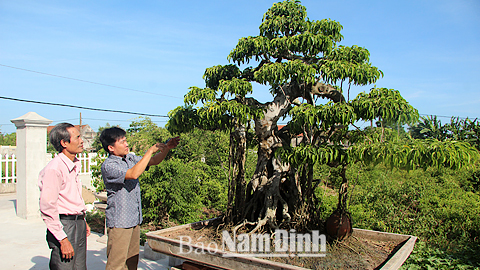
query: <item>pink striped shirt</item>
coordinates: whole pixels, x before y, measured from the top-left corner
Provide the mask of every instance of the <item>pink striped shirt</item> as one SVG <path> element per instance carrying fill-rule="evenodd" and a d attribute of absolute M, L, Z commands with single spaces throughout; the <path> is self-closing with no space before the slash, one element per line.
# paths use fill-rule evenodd
<path fill-rule="evenodd" d="M 40 190 L 40 197 L 39 204 L 42 217 L 48 229 L 59 241 L 68 236 L 63 230 L 63 226 L 59 218 L 59 214 L 66 214 L 71 215 L 82 214 L 87 210 L 82 195 L 82 184 L 79 175 L 81 163 L 76 157 L 73 163 L 65 154 L 61 153 L 52 159 L 40 173 L 38 183 Z"/>

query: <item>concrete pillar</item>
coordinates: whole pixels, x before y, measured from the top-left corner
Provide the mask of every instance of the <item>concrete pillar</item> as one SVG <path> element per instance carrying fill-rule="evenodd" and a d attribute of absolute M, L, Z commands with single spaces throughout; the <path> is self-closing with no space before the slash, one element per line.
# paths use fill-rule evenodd
<path fill-rule="evenodd" d="M 20 117 L 10 120 L 15 124 L 17 129 L 16 133 L 17 177 L 17 199 L 16 204 L 17 216 L 27 219 L 40 217 L 39 206 L 39 196 L 38 177 L 39 173 L 46 165 L 47 161 L 46 157 L 47 139 L 47 127 L 52 121 L 41 116 L 34 112 L 30 112 Z"/>

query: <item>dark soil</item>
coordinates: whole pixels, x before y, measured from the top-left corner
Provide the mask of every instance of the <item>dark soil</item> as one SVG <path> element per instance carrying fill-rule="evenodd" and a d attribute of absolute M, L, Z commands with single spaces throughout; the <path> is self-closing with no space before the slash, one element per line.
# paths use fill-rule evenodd
<path fill-rule="evenodd" d="M 368 239 L 363 239 L 352 236 L 341 242 L 332 242 L 327 244 L 327 253 L 326 257 L 296 257 L 272 258 L 273 261 L 299 266 L 311 269 L 376 269 L 384 263 L 395 248 L 400 243 L 375 241 Z"/>

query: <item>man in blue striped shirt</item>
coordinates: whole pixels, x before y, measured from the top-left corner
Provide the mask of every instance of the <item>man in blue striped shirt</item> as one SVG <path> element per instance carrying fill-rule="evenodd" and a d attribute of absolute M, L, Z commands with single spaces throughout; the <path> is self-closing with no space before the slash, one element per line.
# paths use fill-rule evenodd
<path fill-rule="evenodd" d="M 142 223 L 142 211 L 139 178 L 142 173 L 150 166 L 157 165 L 165 158 L 169 150 L 174 148 L 178 145 L 180 138 L 176 137 L 169 140 L 165 143 L 157 143 L 149 148 L 143 157 L 130 153 L 124 130 L 117 127 L 112 127 L 102 131 L 100 138 L 103 148 L 109 153 L 109 157 L 105 160 L 101 167 L 102 175 L 107 193 L 106 223 L 108 236 L 107 247 L 107 261 L 106 270 L 115 269 L 137 269 L 139 257 L 140 229 L 139 225 Z"/>

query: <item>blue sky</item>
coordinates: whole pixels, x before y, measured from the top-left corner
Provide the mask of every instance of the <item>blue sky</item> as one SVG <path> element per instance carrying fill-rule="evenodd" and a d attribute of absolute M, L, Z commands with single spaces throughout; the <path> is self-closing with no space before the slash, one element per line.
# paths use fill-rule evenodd
<path fill-rule="evenodd" d="M 241 37 L 256 36 L 263 14 L 277 1 L 255 0 L 233 1 L 226 0 L 184 1 L 106 1 L 0 0 L 0 96 L 21 99 L 166 116 L 170 110 L 183 105 L 183 97 L 191 86 L 205 87 L 202 77 L 206 67 L 228 64 L 227 56 Z M 478 83 L 480 71 L 480 0 L 429 0 L 373 1 L 340 0 L 336 1 L 304 0 L 302 4 L 307 8 L 307 15 L 312 20 L 331 19 L 342 23 L 344 39 L 341 45 L 356 45 L 367 48 L 371 55 L 371 63 L 383 71 L 385 75 L 375 86 L 397 89 L 423 115 L 454 116 L 480 118 L 480 93 Z M 15 133 L 15 126 L 9 121 L 32 111 L 57 123 L 65 121 L 78 124 L 81 112 L 83 124 L 88 124 L 95 130 L 107 123 L 127 128 L 136 115 L 102 112 L 28 103 L 0 99 L 0 133 Z M 255 87 L 254 96 L 263 101 L 271 100 L 266 87 Z M 374 86 L 353 88 L 351 97 Z M 163 126 L 168 118 L 151 117 L 158 125 Z M 444 123 L 450 118 L 440 118 Z"/>

